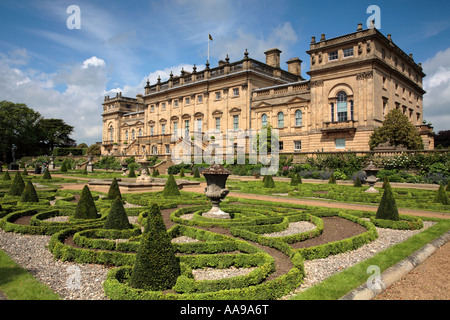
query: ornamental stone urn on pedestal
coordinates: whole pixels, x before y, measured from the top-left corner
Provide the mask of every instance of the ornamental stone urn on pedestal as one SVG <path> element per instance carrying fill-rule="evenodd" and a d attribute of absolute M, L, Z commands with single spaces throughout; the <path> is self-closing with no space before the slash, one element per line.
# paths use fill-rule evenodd
<path fill-rule="evenodd" d="M 379 193 L 379 191 L 374 188 L 375 183 L 379 180 L 376 176 L 380 169 L 375 166 L 372 161 L 371 161 L 367 167 L 363 169 L 365 172 L 367 176 L 367 179 L 366 177 L 365 182 L 369 183 L 370 188 L 365 191 L 365 192 L 370 193 Z"/>
<path fill-rule="evenodd" d="M 210 218 L 227 219 L 231 219 L 230 214 L 222 211 L 219 207 L 220 202 L 228 195 L 229 191 L 226 187 L 226 181 L 228 177 L 232 172 L 226 169 L 220 164 L 212 164 L 209 168 L 202 172 L 206 179 L 207 184 L 207 188 L 205 188 L 205 194 L 211 201 L 212 205 L 212 209 L 208 212 L 204 213 L 202 216 Z"/>

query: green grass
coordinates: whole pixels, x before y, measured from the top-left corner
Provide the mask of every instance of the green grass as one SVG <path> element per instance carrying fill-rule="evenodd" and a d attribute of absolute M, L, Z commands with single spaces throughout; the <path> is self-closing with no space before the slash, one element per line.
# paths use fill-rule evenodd
<path fill-rule="evenodd" d="M 442 235 L 450 229 L 450 220 L 421 218 L 425 220 L 439 221 L 437 224 L 397 245 L 391 247 L 362 262 L 344 270 L 328 278 L 322 282 L 293 297 L 292 300 L 337 300 L 352 290 L 365 283 L 371 274 L 367 274 L 367 268 L 372 265 L 378 266 L 382 272 L 404 259 L 430 242 Z"/>
<path fill-rule="evenodd" d="M 0 290 L 6 295 L 9 300 L 60 300 L 60 296 L 53 292 L 50 288 L 36 280 L 33 276 L 24 269 L 17 265 L 4 251 L 0 250 Z"/>
<path fill-rule="evenodd" d="M 356 188 L 351 185 L 337 185 L 325 183 L 321 184 L 313 183 L 303 183 L 296 186 L 291 186 L 289 181 L 275 181 L 275 188 L 268 189 L 263 187 L 263 182 L 259 180 L 242 181 L 230 180 L 227 185 L 231 192 L 236 192 L 266 195 L 288 193 L 290 198 L 298 198 L 302 199 L 309 198 L 313 198 L 319 200 L 335 201 L 349 203 L 366 204 L 378 206 L 379 205 L 384 189 L 376 188 L 381 192 L 377 194 L 367 193 L 368 185 L 361 188 Z M 433 202 L 437 191 L 408 188 L 393 188 L 394 195 L 398 208 L 413 209 L 428 211 L 445 212 L 450 212 L 450 205 L 445 205 Z"/>

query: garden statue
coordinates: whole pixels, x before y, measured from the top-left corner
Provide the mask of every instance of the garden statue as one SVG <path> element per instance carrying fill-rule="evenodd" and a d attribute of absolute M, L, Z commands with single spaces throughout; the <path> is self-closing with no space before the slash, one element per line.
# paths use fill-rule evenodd
<path fill-rule="evenodd" d="M 201 173 L 205 176 L 207 184 L 207 188 L 205 188 L 205 195 L 211 200 L 212 206 L 211 210 L 208 212 L 203 214 L 202 216 L 211 218 L 226 219 L 231 219 L 231 216 L 227 213 L 222 211 L 219 207 L 220 202 L 228 195 L 229 191 L 230 190 L 225 187 L 228 176 L 233 173 L 226 169 L 220 164 L 213 164 L 207 169 Z"/>

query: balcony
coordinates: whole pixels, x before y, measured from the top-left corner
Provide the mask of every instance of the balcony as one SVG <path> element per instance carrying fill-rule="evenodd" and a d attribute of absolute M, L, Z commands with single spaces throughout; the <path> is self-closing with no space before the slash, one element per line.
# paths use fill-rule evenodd
<path fill-rule="evenodd" d="M 336 133 L 347 133 L 354 134 L 356 131 L 357 125 L 357 121 L 353 120 L 347 120 L 349 121 L 331 122 L 324 122 L 323 124 L 323 128 L 321 129 L 322 133 L 327 134 L 325 135 Z"/>
<path fill-rule="evenodd" d="M 172 141 L 172 134 L 166 134 L 164 135 L 158 135 L 148 136 L 138 137 L 137 139 L 137 143 L 141 145 L 161 144 L 170 144 Z"/>

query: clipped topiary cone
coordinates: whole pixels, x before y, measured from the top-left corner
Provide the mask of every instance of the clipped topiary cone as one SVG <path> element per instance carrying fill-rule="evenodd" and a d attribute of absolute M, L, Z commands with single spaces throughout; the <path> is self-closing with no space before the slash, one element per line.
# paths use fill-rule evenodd
<path fill-rule="evenodd" d="M 270 175 L 266 175 L 264 181 L 264 185 L 263 183 L 264 188 L 275 188 L 275 184 L 272 176 Z"/>
<path fill-rule="evenodd" d="M 52 179 L 49 169 L 47 168 L 44 172 L 42 179 L 52 180 L 50 179 Z"/>
<path fill-rule="evenodd" d="M 26 168 L 25 167 L 22 173 L 22 175 L 27 176 L 28 176 L 28 172 Z"/>
<path fill-rule="evenodd" d="M 133 167 L 132 166 L 129 170 L 128 177 L 132 178 L 136 177 L 136 175 Z"/>
<path fill-rule="evenodd" d="M 2 180 L 5 181 L 10 181 L 11 179 L 10 175 L 8 171 L 7 170 L 3 176 Z"/>
<path fill-rule="evenodd" d="M 117 197 L 122 198 L 119 186 L 116 178 L 114 178 L 111 184 L 108 192 L 107 199 L 113 200 L 117 198 Z"/>
<path fill-rule="evenodd" d="M 25 188 L 25 183 L 20 173 L 21 172 L 16 172 L 13 182 L 11 184 L 8 194 L 14 196 L 21 196 Z"/>
<path fill-rule="evenodd" d="M 174 286 L 178 277 L 181 273 L 180 263 L 176 256 L 172 245 L 170 236 L 168 234 L 162 218 L 160 210 L 157 204 L 151 203 L 145 228 L 136 257 L 135 263 L 133 267 L 129 281 L 131 287 L 147 290 L 158 291 L 169 289 Z"/>
<path fill-rule="evenodd" d="M 447 185 L 446 190 L 448 192 L 450 192 L 450 179 Z"/>
<path fill-rule="evenodd" d="M 185 177 L 184 170 L 182 167 L 179 174 L 180 177 Z"/>
<path fill-rule="evenodd" d="M 385 187 L 389 182 L 389 181 L 388 177 L 385 177 L 383 181 L 382 189 L 385 189 Z"/>
<path fill-rule="evenodd" d="M 178 186 L 175 179 L 172 174 L 170 174 L 168 180 L 167 180 L 163 191 L 163 195 L 166 196 L 176 196 L 180 195 L 180 190 L 179 192 Z"/>
<path fill-rule="evenodd" d="M 358 178 L 360 177 L 356 177 L 355 182 L 354 180 L 354 185 L 352 186 L 357 187 L 362 187 L 362 184 L 360 179 Z"/>
<path fill-rule="evenodd" d="M 400 221 L 398 210 L 394 196 L 389 182 L 388 180 L 385 186 L 383 195 L 376 213 L 376 219 L 380 219 L 396 221 Z"/>
<path fill-rule="evenodd" d="M 328 182 L 330 184 L 336 184 L 336 180 L 333 172 L 332 172 Z"/>
<path fill-rule="evenodd" d="M 21 196 L 21 202 L 39 202 L 39 198 L 35 189 L 34 186 L 31 181 L 28 181 L 26 186 Z"/>
<path fill-rule="evenodd" d="M 100 215 L 98 215 L 96 207 L 91 193 L 88 186 L 86 185 L 85 185 L 82 191 L 82 193 L 76 208 L 75 213 L 73 217 L 77 219 L 96 219 L 100 217 Z"/>
<path fill-rule="evenodd" d="M 107 217 L 103 227 L 105 229 L 110 229 L 123 230 L 132 228 L 132 226 L 129 222 L 127 215 L 120 196 L 117 196 L 111 206 L 110 211 Z"/>
<path fill-rule="evenodd" d="M 449 199 L 445 190 L 445 188 L 443 184 L 441 184 L 437 192 L 435 197 L 434 202 L 439 203 L 446 205 L 449 205 L 450 203 Z"/>
<path fill-rule="evenodd" d="M 196 168 L 195 166 L 194 173 L 193 177 L 196 178 L 200 178 L 199 170 L 197 166 Z"/>

